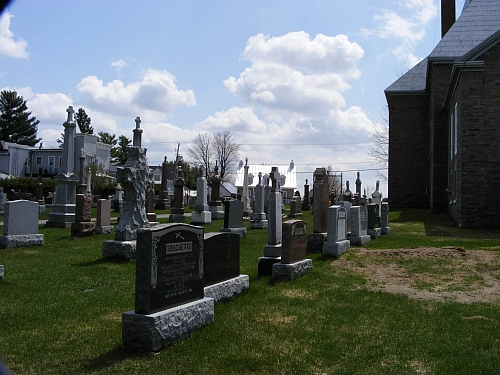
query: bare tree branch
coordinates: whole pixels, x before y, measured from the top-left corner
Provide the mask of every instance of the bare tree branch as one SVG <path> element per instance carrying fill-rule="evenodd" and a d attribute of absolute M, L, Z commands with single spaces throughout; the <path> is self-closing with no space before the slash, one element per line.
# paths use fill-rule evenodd
<path fill-rule="evenodd" d="M 386 170 L 387 170 L 388 166 L 389 156 L 389 138 L 388 115 L 388 109 L 389 108 L 385 107 L 385 112 L 382 116 L 383 124 L 376 125 L 373 131 L 369 136 L 369 138 L 371 145 L 368 150 L 370 156 L 374 161 L 378 165 Z M 387 181 L 388 178 L 386 174 L 379 171 L 377 173 L 378 177 L 384 181 Z"/>
<path fill-rule="evenodd" d="M 213 149 L 213 153 L 216 157 L 219 165 L 220 176 L 223 181 L 226 181 L 231 173 L 231 165 L 236 163 L 238 161 L 240 146 L 237 142 L 235 142 L 230 131 L 224 131 L 218 132 L 213 135 L 213 141 L 212 145 Z"/>
<path fill-rule="evenodd" d="M 214 159 L 212 147 L 211 136 L 209 133 L 200 133 L 195 138 L 192 143 L 193 145 L 187 149 L 189 163 L 194 166 L 198 167 L 203 166 L 205 169 L 205 177 L 208 179 L 212 170 L 212 160 Z"/>

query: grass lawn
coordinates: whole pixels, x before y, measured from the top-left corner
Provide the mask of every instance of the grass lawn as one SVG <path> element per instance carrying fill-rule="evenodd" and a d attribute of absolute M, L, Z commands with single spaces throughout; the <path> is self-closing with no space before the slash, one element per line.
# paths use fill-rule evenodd
<path fill-rule="evenodd" d="M 141 354 L 126 352 L 121 348 L 121 314 L 134 308 L 134 284 L 135 262 L 113 262 L 101 258 L 102 241 L 113 238 L 113 234 L 80 239 L 70 239 L 70 229 L 45 228 L 41 226 L 39 231 L 45 235 L 45 246 L 0 250 L 0 264 L 5 265 L 5 279 L 0 282 L 0 356 L 15 374 L 368 374 L 493 374 L 500 369 L 500 306 L 490 303 L 469 303 L 422 301 L 380 291 L 370 291 L 363 276 L 347 268 L 336 266 L 335 259 L 312 253 L 313 269 L 307 275 L 292 282 L 272 282 L 269 277 L 257 278 L 257 262 L 267 241 L 267 230 L 248 230 L 247 238 L 241 240 L 241 273 L 250 275 L 250 287 L 243 295 L 215 306 L 215 322 L 158 353 Z M 367 244 L 372 249 L 389 249 L 413 246 L 458 246 L 470 250 L 500 251 L 500 231 L 458 230 L 444 215 L 430 215 L 427 211 L 410 210 L 390 213 L 391 233 Z M 206 232 L 216 231 L 224 225 L 221 219 L 205 227 Z M 302 217 L 308 224 L 308 231 L 312 232 L 312 215 L 306 211 Z"/>

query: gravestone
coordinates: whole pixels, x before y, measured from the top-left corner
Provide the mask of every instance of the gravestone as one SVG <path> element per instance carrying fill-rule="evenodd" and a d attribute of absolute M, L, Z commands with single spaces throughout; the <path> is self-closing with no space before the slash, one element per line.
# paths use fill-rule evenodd
<path fill-rule="evenodd" d="M 219 232 L 229 232 L 238 234 L 242 238 L 246 238 L 246 229 L 243 225 L 244 203 L 238 200 L 228 200 L 224 202 L 225 209 L 224 218 L 224 227 L 219 229 Z"/>
<path fill-rule="evenodd" d="M 161 184 L 159 196 L 158 200 L 156 202 L 155 208 L 158 209 L 170 209 L 170 207 L 167 187 L 168 185 L 168 167 L 167 158 L 165 155 L 162 165 L 162 171 Z"/>
<path fill-rule="evenodd" d="M 73 119 L 74 111 L 72 105 L 67 109 L 68 115 L 67 121 L 64 124 L 64 138 L 61 169 L 61 172 L 53 178 L 57 183 L 51 210 L 47 221 L 45 225 L 48 227 L 69 228 L 75 220 L 76 198 L 76 187 L 79 179 L 74 173 L 74 164 L 76 128 L 76 124 Z"/>
<path fill-rule="evenodd" d="M 355 182 L 356 190 L 356 194 L 359 196 L 361 196 L 361 191 L 362 183 L 360 177 L 360 172 L 357 172 L 357 178 Z"/>
<path fill-rule="evenodd" d="M 114 228 L 110 223 L 111 201 L 107 199 L 98 199 L 97 202 L 97 214 L 95 232 L 97 234 L 107 234 L 113 232 Z"/>
<path fill-rule="evenodd" d="M 310 205 L 309 186 L 307 178 L 304 186 L 304 190 L 302 207 L 302 211 L 308 211 L 311 209 Z"/>
<path fill-rule="evenodd" d="M 3 236 L 0 236 L 0 248 L 10 248 L 26 246 L 35 246 L 44 244 L 44 234 L 38 234 L 38 225 L 39 205 L 38 203 L 24 200 L 5 202 L 4 224 L 3 231 Z"/>
<path fill-rule="evenodd" d="M 339 256 L 350 248 L 350 242 L 347 238 L 346 234 L 347 220 L 347 213 L 345 208 L 339 205 L 329 206 L 328 213 L 328 231 L 327 242 L 324 243 L 323 248 L 323 254 L 337 257 Z"/>
<path fill-rule="evenodd" d="M 123 207 L 123 203 L 122 188 L 120 184 L 121 183 L 118 183 L 115 188 L 115 193 L 114 197 L 112 201 L 113 207 L 114 212 L 119 212 L 121 211 Z"/>
<path fill-rule="evenodd" d="M 343 199 L 342 200 L 346 202 L 352 203 L 352 192 L 350 190 L 350 185 L 349 181 L 346 181 L 346 190 L 343 195 Z"/>
<path fill-rule="evenodd" d="M 150 182 L 146 195 L 146 214 L 148 221 L 150 225 L 154 225 L 158 224 L 157 221 L 157 216 L 155 212 L 154 213 L 155 201 L 155 197 L 154 184 L 152 178 L 152 176 L 150 176 Z"/>
<path fill-rule="evenodd" d="M 316 168 L 314 173 L 313 192 L 313 233 L 307 235 L 307 247 L 306 249 L 308 253 L 321 253 L 323 250 L 323 244 L 325 243 L 327 236 L 328 209 L 329 193 L 328 177 L 325 168 Z"/>
<path fill-rule="evenodd" d="M 293 218 L 297 217 L 302 215 L 302 201 L 300 195 L 294 195 L 294 196 L 290 201 L 290 212 L 288 216 L 288 217 Z"/>
<path fill-rule="evenodd" d="M 350 206 L 351 229 L 351 234 L 349 238 L 351 245 L 359 246 L 363 246 L 369 242 L 370 242 L 371 238 L 363 227 L 361 219 L 361 212 L 363 212 L 365 219 L 366 224 L 366 211 L 365 207 L 355 206 L 351 207 Z"/>
<path fill-rule="evenodd" d="M 174 197 L 171 210 L 171 214 L 169 216 L 169 223 L 184 223 L 186 218 L 184 208 L 184 189 L 185 183 L 183 171 L 181 166 L 179 164 L 177 171 L 176 179 L 174 183 Z"/>
<path fill-rule="evenodd" d="M 141 147 L 141 139 L 142 129 L 140 129 L 140 119 L 138 116 L 135 121 L 137 126 L 134 130 L 134 141 L 133 146 L 127 147 L 127 160 L 123 167 L 117 168 L 117 181 L 122 185 L 125 190 L 125 200 L 118 225 L 115 230 L 115 240 L 103 241 L 103 248 L 102 253 L 103 257 L 119 258 L 129 260 L 135 258 L 137 230 L 141 228 L 147 228 L 150 226 L 147 219 L 145 206 L 146 194 L 146 190 L 150 182 L 149 175 L 149 169 L 146 156 L 147 150 Z"/>
<path fill-rule="evenodd" d="M 293 280 L 307 273 L 312 267 L 312 259 L 306 259 L 306 247 L 307 231 L 306 222 L 299 220 L 289 220 L 284 222 L 282 228 L 283 240 L 281 252 L 281 261 L 273 264 L 272 274 L 272 278 L 278 280 Z"/>
<path fill-rule="evenodd" d="M 92 201 L 90 196 L 86 194 L 77 194 L 76 201 L 76 206 L 75 221 L 71 225 L 71 237 L 75 238 L 78 237 L 88 237 L 94 235 L 95 225 L 91 219 L 91 215 Z"/>
<path fill-rule="evenodd" d="M 265 192 L 264 187 L 262 184 L 262 174 L 260 171 L 258 175 L 259 180 L 254 190 L 255 198 L 254 206 L 254 210 L 250 218 L 250 229 L 263 229 L 268 227 L 268 222 L 267 217 L 265 211 Z"/>
<path fill-rule="evenodd" d="M 339 201 L 338 204 L 346 209 L 347 218 L 346 223 L 346 231 L 347 235 L 349 235 L 351 231 L 351 223 L 350 208 L 353 206 L 351 202 L 345 201 Z"/>
<path fill-rule="evenodd" d="M 196 225 L 203 224 L 207 224 L 211 223 L 211 212 L 209 211 L 209 207 L 207 203 L 207 181 L 205 175 L 205 170 L 202 165 L 200 169 L 201 176 L 197 178 L 197 193 L 195 209 L 192 213 L 191 218 L 191 224 Z"/>
<path fill-rule="evenodd" d="M 390 203 L 384 202 L 382 202 L 381 205 L 380 229 L 382 235 L 389 235 L 390 233 L 390 228 L 388 225 L 389 204 Z"/>
<path fill-rule="evenodd" d="M 215 220 L 224 218 L 224 212 L 222 206 L 222 202 L 220 196 L 220 185 L 222 180 L 218 174 L 218 167 L 217 164 L 214 168 L 214 175 L 210 179 L 212 192 L 211 190 L 211 198 L 209 202 L 209 210 L 211 213 L 211 220 Z"/>
<path fill-rule="evenodd" d="M 268 243 L 264 248 L 264 257 L 259 258 L 258 265 L 258 276 L 272 275 L 272 265 L 280 261 L 282 242 L 282 198 L 281 193 L 278 188 L 278 181 L 280 177 L 277 167 L 272 167 L 272 171 L 270 176 L 272 184 L 271 191 L 268 202 Z"/>
<path fill-rule="evenodd" d="M 251 211 L 250 204 L 249 204 L 248 183 L 248 173 L 249 169 L 248 162 L 248 158 L 245 159 L 244 174 L 244 178 L 241 199 L 244 205 L 243 212 L 244 216 L 248 217 L 250 215 Z"/>
<path fill-rule="evenodd" d="M 0 280 L 3 280 L 4 278 L 4 266 L 2 265 L 0 265 Z"/>
<path fill-rule="evenodd" d="M 215 302 L 226 300 L 232 297 L 240 294 L 249 287 L 249 275 L 240 275 L 240 236 L 235 233 L 228 233 L 209 233 L 204 235 L 204 254 L 203 258 L 204 270 L 204 293 L 205 297 L 214 298 Z"/>
<path fill-rule="evenodd" d="M 4 193 L 3 187 L 0 187 L 0 215 L 3 215 L 4 213 L 4 205 L 7 200 L 7 195 L 8 194 Z"/>
<path fill-rule="evenodd" d="M 379 219 L 381 214 L 381 210 L 382 196 L 381 192 L 379 190 L 380 181 L 376 181 L 376 189 L 372 194 L 372 203 L 376 205 L 376 209 L 375 213 L 377 218 Z"/>
<path fill-rule="evenodd" d="M 123 346 L 127 349 L 155 352 L 186 336 L 206 325 L 212 323 L 214 318 L 214 299 L 204 297 L 204 268 L 203 264 L 204 252 L 204 241 L 203 228 L 185 224 L 167 224 L 148 228 L 138 229 L 137 234 L 136 277 L 135 288 L 135 310 L 125 312 L 122 316 L 122 330 Z"/>
<path fill-rule="evenodd" d="M 367 212 L 368 216 L 367 223 L 367 234 L 369 234 L 370 235 L 372 239 L 377 239 L 381 234 L 381 229 L 377 227 L 376 228 L 377 218 L 376 212 L 377 208 L 376 204 L 371 203 L 367 205 Z"/>

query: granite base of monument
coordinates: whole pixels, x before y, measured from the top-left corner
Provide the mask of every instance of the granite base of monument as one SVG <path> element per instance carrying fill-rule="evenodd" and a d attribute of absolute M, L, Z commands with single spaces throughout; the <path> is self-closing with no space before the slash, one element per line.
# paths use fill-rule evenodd
<path fill-rule="evenodd" d="M 195 301 L 147 315 L 135 313 L 133 310 L 123 313 L 122 318 L 122 335 L 123 345 L 125 349 L 141 351 L 156 352 L 187 336 L 206 325 L 214 322 L 214 301 L 211 297 Z"/>
<path fill-rule="evenodd" d="M 339 241 L 332 243 L 327 243 L 329 242 L 324 243 L 323 248 L 323 254 L 330 256 L 338 257 L 339 256 L 343 253 L 349 250 L 350 246 L 350 241 L 348 240 L 341 240 L 343 241 Z"/>
<path fill-rule="evenodd" d="M 124 259 L 125 260 L 135 259 L 136 255 L 136 241 L 123 241 L 109 240 L 103 242 L 102 251 L 102 256 L 104 257 Z"/>
<path fill-rule="evenodd" d="M 186 216 L 183 214 L 170 214 L 169 217 L 169 222 L 172 223 L 185 223 L 186 219 Z"/>
<path fill-rule="evenodd" d="M 221 228 L 220 227 L 219 232 L 224 233 L 233 233 L 238 234 L 240 238 L 246 238 L 246 235 L 247 231 L 245 227 L 242 227 L 238 228 Z"/>
<path fill-rule="evenodd" d="M 94 235 L 95 229 L 95 223 L 89 222 L 73 222 L 75 223 L 71 223 L 71 237 L 75 238 L 76 237 L 89 237 Z"/>
<path fill-rule="evenodd" d="M 290 281 L 302 276 L 308 272 L 312 269 L 312 259 L 305 259 L 300 261 L 293 263 L 288 264 L 278 263 L 273 264 L 272 271 L 272 279 L 279 280 Z"/>
<path fill-rule="evenodd" d="M 272 245 L 268 244 L 264 246 L 264 257 L 279 257 L 281 256 L 281 252 L 282 244 L 280 243 L 281 244 Z"/>
<path fill-rule="evenodd" d="M 95 229 L 95 234 L 100 235 L 112 233 L 114 230 L 114 226 L 108 225 L 110 226 L 96 226 Z"/>
<path fill-rule="evenodd" d="M 390 227 L 380 227 L 381 233 L 381 235 L 389 235 L 390 233 Z"/>
<path fill-rule="evenodd" d="M 232 298 L 232 297 L 240 294 L 244 291 L 249 287 L 249 275 L 239 275 L 241 276 L 227 280 L 208 286 L 204 287 L 204 294 L 205 298 L 213 298 L 215 302 L 223 301 Z"/>
<path fill-rule="evenodd" d="M 59 206 L 53 205 L 49 218 L 45 223 L 45 227 L 50 228 L 71 228 L 71 224 L 75 221 L 75 216 L 74 209 L 75 205 L 65 205 L 70 207 L 70 211 L 72 210 L 73 212 L 55 212 L 55 208 Z"/>
<path fill-rule="evenodd" d="M 354 246 L 363 246 L 371 241 L 371 236 L 369 235 L 364 235 L 362 236 L 351 236 L 349 239 L 351 245 Z"/>
<path fill-rule="evenodd" d="M 191 215 L 191 225 L 207 224 L 211 223 L 212 216 L 210 211 L 200 211 L 202 212 L 193 211 Z"/>
<path fill-rule="evenodd" d="M 371 237 L 371 239 L 377 239 L 381 234 L 381 230 L 380 228 L 376 228 L 374 229 L 368 229 L 367 232 Z"/>
<path fill-rule="evenodd" d="M 250 229 L 263 229 L 268 228 L 268 220 L 250 220 Z"/>
<path fill-rule="evenodd" d="M 272 276 L 273 265 L 280 262 L 281 261 L 281 257 L 275 257 L 263 256 L 265 257 L 260 257 L 258 260 L 258 275 L 259 277 L 266 276 Z"/>
<path fill-rule="evenodd" d="M 222 206 L 209 206 L 209 211 L 211 214 L 211 219 L 214 220 L 220 219 L 224 219 L 224 212 Z"/>
<path fill-rule="evenodd" d="M 310 234 L 307 234 L 307 240 L 306 253 L 322 253 L 323 249 L 323 244 L 326 242 L 327 238 L 327 233 L 314 233 Z"/>
<path fill-rule="evenodd" d="M 44 245 L 44 234 L 26 234 L 24 235 L 16 235 L 0 236 L 0 248 L 13 248 L 27 246 L 39 246 Z"/>

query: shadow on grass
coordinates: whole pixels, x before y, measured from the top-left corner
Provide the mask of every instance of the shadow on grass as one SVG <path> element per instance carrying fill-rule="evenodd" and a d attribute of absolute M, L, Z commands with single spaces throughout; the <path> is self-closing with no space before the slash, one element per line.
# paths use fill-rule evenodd
<path fill-rule="evenodd" d="M 119 264 L 124 263 L 128 263 L 131 261 L 130 260 L 118 258 L 107 257 L 103 257 L 92 261 L 73 264 L 70 266 L 77 267 L 87 267 L 92 266 L 109 263 L 114 263 Z"/>
<path fill-rule="evenodd" d="M 113 366 L 118 363 L 130 358 L 138 358 L 145 357 L 151 354 L 147 352 L 133 352 L 125 349 L 120 345 L 96 358 L 93 359 L 83 366 L 84 369 L 91 372 Z"/>

